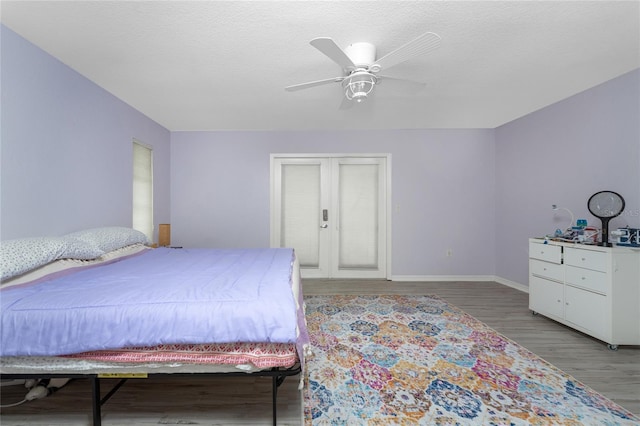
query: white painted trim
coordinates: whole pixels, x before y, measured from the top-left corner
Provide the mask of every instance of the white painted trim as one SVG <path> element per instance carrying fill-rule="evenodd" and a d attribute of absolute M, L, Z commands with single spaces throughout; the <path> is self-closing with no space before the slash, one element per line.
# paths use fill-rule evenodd
<path fill-rule="evenodd" d="M 495 282 L 515 289 L 523 292 L 528 293 L 528 286 L 493 275 L 480 275 L 476 276 L 472 275 L 395 275 L 391 277 L 391 281 L 404 282 L 418 282 L 422 281 L 427 282 L 451 282 L 456 281 L 467 282 L 471 281 L 482 282 Z"/>
<path fill-rule="evenodd" d="M 515 289 L 526 293 L 529 293 L 529 289 L 528 285 L 525 285 L 520 283 L 496 276 L 494 280 L 498 283 Z"/>
<path fill-rule="evenodd" d="M 392 261 L 392 207 L 392 154 L 390 153 L 384 155 L 386 159 L 385 163 L 386 175 L 385 179 L 386 181 L 386 242 L 386 279 L 391 281 Z"/>
<path fill-rule="evenodd" d="M 271 153 L 270 156 L 271 159 L 278 158 L 360 158 L 364 157 L 375 158 L 390 158 L 391 154 L 389 153 Z"/>
<path fill-rule="evenodd" d="M 394 275 L 392 277 L 392 281 L 448 281 L 446 282 L 455 281 L 495 281 L 495 276 L 489 275 L 474 276 L 470 275 Z"/>

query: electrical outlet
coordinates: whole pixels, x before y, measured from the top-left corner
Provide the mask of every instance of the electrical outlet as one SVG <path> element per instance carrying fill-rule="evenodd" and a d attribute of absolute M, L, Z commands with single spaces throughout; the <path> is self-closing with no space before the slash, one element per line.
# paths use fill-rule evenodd
<path fill-rule="evenodd" d="M 448 257 L 452 257 L 453 255 L 453 249 L 450 248 L 446 250 L 446 256 Z"/>

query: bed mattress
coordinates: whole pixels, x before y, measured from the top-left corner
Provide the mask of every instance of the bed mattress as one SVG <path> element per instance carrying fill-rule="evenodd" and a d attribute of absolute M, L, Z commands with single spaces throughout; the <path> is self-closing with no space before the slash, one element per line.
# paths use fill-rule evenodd
<path fill-rule="evenodd" d="M 148 347 L 158 345 L 228 343 L 241 342 L 293 344 L 300 343 L 301 307 L 296 299 L 300 295 L 291 289 L 295 256 L 291 249 L 214 250 L 210 249 L 172 249 L 160 248 L 114 263 L 86 269 L 70 275 L 29 285 L 10 287 L 2 292 L 2 332 L 1 357 L 43 357 L 133 347 Z"/>

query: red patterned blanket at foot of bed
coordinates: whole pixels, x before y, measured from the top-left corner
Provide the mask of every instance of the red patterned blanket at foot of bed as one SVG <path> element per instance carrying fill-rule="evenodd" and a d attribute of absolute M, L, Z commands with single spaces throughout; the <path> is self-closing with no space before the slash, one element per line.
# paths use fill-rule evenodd
<path fill-rule="evenodd" d="M 234 343 L 229 344 L 175 345 L 159 345 L 151 347 L 134 347 L 115 350 L 106 350 L 82 353 L 65 356 L 65 358 L 75 358 L 106 362 L 131 363 L 181 362 L 195 364 L 213 364 L 236 365 L 251 364 L 260 369 L 279 367 L 290 368 L 298 362 L 296 344 L 260 343 Z"/>

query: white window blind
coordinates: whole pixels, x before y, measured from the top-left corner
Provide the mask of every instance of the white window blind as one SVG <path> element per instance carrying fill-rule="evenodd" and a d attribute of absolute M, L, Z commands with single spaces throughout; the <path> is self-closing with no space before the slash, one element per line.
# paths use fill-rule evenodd
<path fill-rule="evenodd" d="M 152 149 L 134 140 L 133 143 L 133 228 L 142 232 L 146 235 L 149 241 L 153 241 L 153 160 Z"/>
<path fill-rule="evenodd" d="M 282 166 L 282 202 L 281 247 L 294 247 L 301 266 L 310 267 L 317 267 L 319 263 L 319 225 L 321 220 L 320 215 L 320 188 L 321 170 L 319 165 L 302 165 L 288 164 Z"/>
<path fill-rule="evenodd" d="M 339 195 L 339 222 L 340 226 L 339 243 L 339 268 L 378 269 L 378 222 L 379 168 L 377 164 L 339 164 Z"/>

